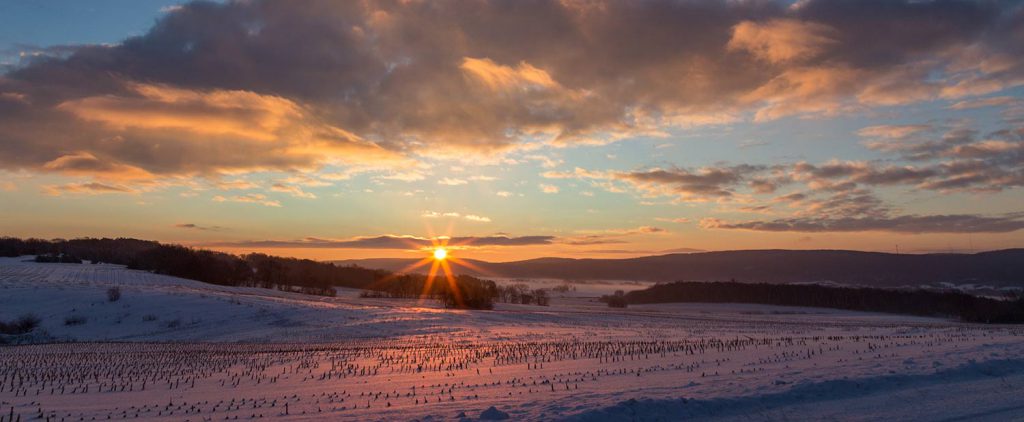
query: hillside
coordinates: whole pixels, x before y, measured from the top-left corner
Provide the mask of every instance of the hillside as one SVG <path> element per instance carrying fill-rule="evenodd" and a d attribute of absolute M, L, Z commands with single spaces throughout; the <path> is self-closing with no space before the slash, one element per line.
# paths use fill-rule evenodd
<path fill-rule="evenodd" d="M 630 280 L 663 281 L 690 280 L 696 281 L 733 280 L 748 282 L 788 283 L 829 281 L 838 283 L 887 287 L 936 283 L 979 284 L 998 286 L 1024 286 L 1024 249 L 1008 249 L 970 254 L 896 254 L 839 250 L 755 250 L 673 254 L 623 259 L 591 259 L 543 258 L 521 261 L 497 263 L 467 260 L 481 271 L 463 267 L 456 269 L 461 273 L 494 277 L 547 278 L 586 280 Z M 356 265 L 395 271 L 406 267 L 415 261 L 403 259 L 335 260 L 341 265 Z"/>

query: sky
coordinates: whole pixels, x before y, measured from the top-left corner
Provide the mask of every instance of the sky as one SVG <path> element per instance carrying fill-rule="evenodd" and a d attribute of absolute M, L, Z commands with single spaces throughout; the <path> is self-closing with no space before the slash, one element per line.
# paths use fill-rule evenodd
<path fill-rule="evenodd" d="M 496 261 L 552 256 L 616 258 L 701 250 L 766 249 L 848 249 L 891 252 L 968 252 L 1024 246 L 1024 10 L 1016 1 L 533 1 L 259 1 L 196 2 L 154 1 L 0 1 L 0 235 L 44 238 L 135 237 L 239 253 L 255 251 L 317 259 L 422 256 L 433 238 L 447 238 L 457 256 Z"/>

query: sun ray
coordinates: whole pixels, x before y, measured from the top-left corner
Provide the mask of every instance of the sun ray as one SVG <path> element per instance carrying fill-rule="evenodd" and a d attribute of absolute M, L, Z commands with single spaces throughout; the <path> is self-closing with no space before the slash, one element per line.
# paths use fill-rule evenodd
<path fill-rule="evenodd" d="M 462 296 L 455 278 L 447 261 L 445 260 L 441 260 L 440 263 L 445 275 L 449 288 L 451 292 L 454 297 L 456 304 L 460 309 L 466 306 L 462 298 Z"/>
<path fill-rule="evenodd" d="M 431 262 L 431 258 L 427 257 L 420 260 L 400 270 L 392 272 L 386 276 L 369 284 L 365 289 L 372 290 L 376 287 L 380 286 L 387 282 L 406 274 Z"/>
<path fill-rule="evenodd" d="M 456 257 L 449 255 L 447 256 L 447 260 L 452 262 L 452 264 L 463 267 L 467 268 L 478 274 L 481 274 L 487 276 L 495 276 L 495 274 L 476 265 L 466 260 Z"/>
<path fill-rule="evenodd" d="M 418 304 L 422 305 L 424 301 L 429 295 L 441 261 L 434 260 L 431 266 L 430 270 L 424 283 L 423 291 L 421 293 L 418 299 Z"/>

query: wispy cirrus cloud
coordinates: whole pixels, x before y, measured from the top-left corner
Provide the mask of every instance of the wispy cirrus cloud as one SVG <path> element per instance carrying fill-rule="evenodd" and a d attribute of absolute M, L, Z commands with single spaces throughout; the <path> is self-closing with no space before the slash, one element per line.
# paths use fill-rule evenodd
<path fill-rule="evenodd" d="M 774 232 L 869 232 L 874 231 L 917 234 L 924 233 L 1005 233 L 1024 229 L 1024 216 L 1017 214 L 1002 216 L 992 216 L 961 214 L 952 215 L 905 215 L 884 217 L 817 218 L 813 217 L 780 219 L 764 221 L 751 221 L 729 222 L 713 218 L 703 219 L 700 223 L 701 227 L 712 229 L 733 229 Z"/>
<path fill-rule="evenodd" d="M 670 168 L 657 168 L 628 171 L 594 171 L 577 167 L 571 172 L 548 171 L 542 175 L 547 178 L 558 179 L 571 178 L 601 181 L 596 185 L 612 192 L 622 192 L 623 190 L 607 182 L 619 182 L 627 184 L 634 190 L 650 196 L 676 196 L 684 200 L 704 200 L 729 197 L 733 195 L 735 187 L 757 174 L 768 170 L 766 166 L 750 165 L 740 165 L 736 166 L 706 167 L 700 169 Z"/>
<path fill-rule="evenodd" d="M 269 187 L 271 191 L 278 192 L 287 193 L 294 197 L 300 198 L 311 199 L 315 199 L 318 197 L 314 194 L 306 191 L 304 191 L 301 187 L 282 183 L 275 183 Z"/>
<path fill-rule="evenodd" d="M 43 186 L 43 192 L 49 195 L 55 196 L 59 196 L 63 194 L 100 194 L 123 193 L 136 193 L 137 191 L 131 188 L 124 186 L 115 185 L 93 182 L 87 183 L 74 183 L 59 185 L 47 185 Z"/>
<path fill-rule="evenodd" d="M 269 199 L 266 195 L 255 193 L 250 193 L 250 194 L 226 196 L 216 195 L 211 199 L 215 202 L 231 202 L 250 203 L 257 204 L 269 207 L 281 207 L 281 201 Z"/>
<path fill-rule="evenodd" d="M 492 220 L 488 217 L 472 214 L 464 214 L 457 212 L 440 212 L 427 210 L 420 215 L 425 218 L 460 218 L 471 221 L 478 222 L 491 222 Z"/>
<path fill-rule="evenodd" d="M 175 228 L 190 230 L 207 231 L 222 231 L 226 229 L 225 227 L 213 225 L 209 226 L 192 223 L 180 223 L 173 226 Z"/>
<path fill-rule="evenodd" d="M 558 240 L 559 243 L 577 246 L 612 244 L 619 244 L 630 243 L 623 238 L 639 235 L 665 234 L 669 231 L 660 227 L 650 226 L 641 226 L 633 228 L 594 230 L 584 230 L 578 231 L 576 235 L 563 237 Z"/>
<path fill-rule="evenodd" d="M 992 97 L 959 101 L 949 106 L 949 108 L 956 110 L 965 110 L 989 107 L 1003 107 L 1022 103 L 1020 99 L 1016 97 L 1006 96 L 995 96 L 997 97 Z"/>

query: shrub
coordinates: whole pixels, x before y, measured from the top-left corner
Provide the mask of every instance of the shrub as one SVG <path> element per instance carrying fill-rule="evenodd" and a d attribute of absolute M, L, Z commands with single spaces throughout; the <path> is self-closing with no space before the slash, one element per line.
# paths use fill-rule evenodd
<path fill-rule="evenodd" d="M 560 285 L 553 288 L 551 289 L 554 291 L 560 293 L 567 293 L 571 291 L 575 291 L 576 287 L 566 282 Z"/>
<path fill-rule="evenodd" d="M 26 314 L 10 322 L 6 322 L 0 321 L 0 334 L 18 335 L 28 333 L 38 326 L 41 321 L 39 318 L 32 314 Z"/>
<path fill-rule="evenodd" d="M 121 297 L 121 292 L 120 288 L 115 286 L 108 289 L 106 293 L 107 294 L 107 298 L 109 302 L 114 302 L 118 301 Z"/>
<path fill-rule="evenodd" d="M 608 297 L 606 301 L 607 301 L 608 307 L 617 308 L 624 308 L 628 307 L 628 303 L 625 297 L 617 295 Z"/>
<path fill-rule="evenodd" d="M 533 297 L 536 304 L 540 306 L 549 306 L 550 300 L 549 296 L 546 290 L 542 289 L 537 289 L 533 291 Z"/>
<path fill-rule="evenodd" d="M 617 308 L 624 308 L 628 307 L 628 302 L 626 298 L 625 293 L 621 290 L 616 290 L 613 295 L 609 296 L 605 295 L 600 298 L 600 301 L 607 303 L 608 307 Z"/>

